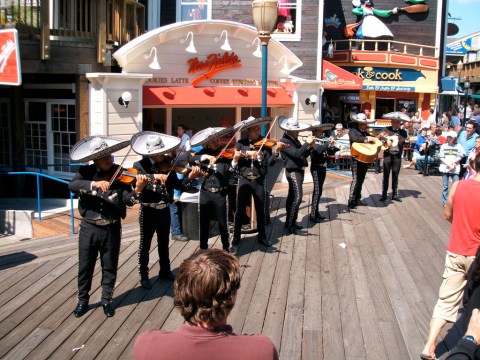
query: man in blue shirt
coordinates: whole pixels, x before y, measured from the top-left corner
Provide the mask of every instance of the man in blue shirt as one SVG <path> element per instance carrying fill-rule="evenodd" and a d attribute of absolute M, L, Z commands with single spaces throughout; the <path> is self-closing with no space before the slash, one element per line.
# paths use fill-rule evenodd
<path fill-rule="evenodd" d="M 461 132 L 458 137 L 458 143 L 462 146 L 465 151 L 465 154 L 470 154 L 471 150 L 475 147 L 475 139 L 479 136 L 476 132 L 476 121 L 470 119 L 465 126 L 465 130 Z M 462 165 L 461 169 L 460 178 L 463 178 L 467 170 L 463 166 L 467 160 L 467 155 L 462 158 L 461 165 Z"/>

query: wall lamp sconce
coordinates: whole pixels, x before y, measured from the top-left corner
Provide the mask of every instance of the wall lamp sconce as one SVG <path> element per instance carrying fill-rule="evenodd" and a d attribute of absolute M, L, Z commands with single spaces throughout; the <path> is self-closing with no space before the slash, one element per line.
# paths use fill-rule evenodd
<path fill-rule="evenodd" d="M 281 69 L 281 73 L 287 75 L 291 74 L 290 73 L 290 71 L 288 67 L 288 61 L 286 56 L 284 55 L 283 54 L 279 60 L 274 62 L 273 65 L 275 66 L 279 65 L 282 61 L 283 60 L 285 60 L 283 68 Z"/>
<path fill-rule="evenodd" d="M 191 39 L 189 45 L 185 50 L 190 53 L 197 53 L 197 51 L 194 44 L 193 36 L 193 32 L 189 31 L 191 32 L 188 32 L 186 38 L 184 39 L 180 39 L 180 43 L 183 44 L 187 41 L 189 36 L 191 36 Z"/>
<path fill-rule="evenodd" d="M 147 55 L 146 53 L 144 56 L 146 60 L 152 56 L 152 53 L 154 53 L 154 57 L 152 61 L 149 65 L 149 68 L 156 70 L 162 69 L 158 61 L 157 55 L 157 51 L 156 47 L 152 47 L 149 54 Z"/>
<path fill-rule="evenodd" d="M 259 38 L 257 37 L 256 37 L 251 44 L 247 44 L 246 47 L 248 48 L 252 48 L 250 47 L 254 46 L 255 42 L 257 42 L 257 47 L 255 51 L 251 54 L 258 58 L 260 58 L 262 57 L 261 46 L 260 48 L 261 43 Z"/>
<path fill-rule="evenodd" d="M 228 51 L 232 51 L 232 49 L 230 46 L 228 39 L 228 34 L 227 30 L 223 30 L 220 36 L 219 37 L 215 37 L 215 42 L 219 42 L 223 36 L 224 33 L 225 35 L 225 41 L 223 45 L 221 47 L 222 50 Z"/>
<path fill-rule="evenodd" d="M 305 100 L 305 104 L 308 105 L 312 105 L 310 106 L 314 107 L 318 100 L 318 96 L 315 94 L 311 94 L 310 97 Z"/>
<path fill-rule="evenodd" d="M 118 100 L 119 104 L 125 107 L 127 109 L 130 102 L 132 99 L 132 94 L 128 91 L 124 91 L 121 96 Z"/>

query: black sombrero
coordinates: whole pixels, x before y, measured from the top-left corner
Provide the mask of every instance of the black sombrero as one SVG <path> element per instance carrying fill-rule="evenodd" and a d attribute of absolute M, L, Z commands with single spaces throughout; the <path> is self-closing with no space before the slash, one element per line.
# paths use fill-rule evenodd
<path fill-rule="evenodd" d="M 384 119 L 401 121 L 402 122 L 411 122 L 411 118 L 406 114 L 402 112 L 398 111 L 394 111 L 383 115 L 382 118 Z"/>
<path fill-rule="evenodd" d="M 323 123 L 323 124 L 318 121 L 315 121 L 311 123 L 309 128 L 307 129 L 312 131 L 318 129 L 325 130 L 329 130 L 333 129 L 335 125 L 332 123 Z"/>
<path fill-rule="evenodd" d="M 130 145 L 130 140 L 128 140 L 107 136 L 98 135 L 88 137 L 81 140 L 74 145 L 70 151 L 70 159 L 75 162 L 86 162 L 98 159 L 118 151 Z"/>
<path fill-rule="evenodd" d="M 242 130 L 247 129 L 253 126 L 260 126 L 268 124 L 273 120 L 271 117 L 262 117 L 258 118 L 252 117 L 247 118 L 249 119 L 243 120 L 239 123 L 243 123 Z"/>
<path fill-rule="evenodd" d="M 280 116 L 277 120 L 280 128 L 287 131 L 304 131 L 310 128 L 309 124 L 301 123 L 295 118 L 288 118 L 284 116 Z"/>
<path fill-rule="evenodd" d="M 359 113 L 355 115 L 357 116 L 353 116 L 350 118 L 354 121 L 359 122 L 357 123 L 370 124 L 376 122 L 376 120 L 374 119 L 368 119 L 366 115 L 363 113 Z"/>

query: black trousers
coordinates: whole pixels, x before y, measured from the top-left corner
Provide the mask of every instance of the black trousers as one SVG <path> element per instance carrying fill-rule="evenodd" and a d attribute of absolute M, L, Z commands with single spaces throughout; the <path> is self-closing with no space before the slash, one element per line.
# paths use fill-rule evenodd
<path fill-rule="evenodd" d="M 200 193 L 199 205 L 200 249 L 208 249 L 208 240 L 210 236 L 210 222 L 214 214 L 218 223 L 223 250 L 229 250 L 229 236 L 227 224 L 227 191 L 226 189 L 219 192 L 213 193 L 201 188 Z"/>
<path fill-rule="evenodd" d="M 311 164 L 310 170 L 311 172 L 314 187 L 313 190 L 310 215 L 313 217 L 318 215 L 319 213 L 318 209 L 321 196 L 323 192 L 323 187 L 326 177 L 326 167 L 315 164 Z"/>
<path fill-rule="evenodd" d="M 88 304 L 89 300 L 89 292 L 91 288 L 93 275 L 97 256 L 100 255 L 102 277 L 101 281 L 102 289 L 101 303 L 110 303 L 112 299 L 116 279 L 121 239 L 121 222 L 117 221 L 116 223 L 104 226 L 93 225 L 82 220 L 79 233 L 79 243 L 78 288 L 78 303 Z"/>
<path fill-rule="evenodd" d="M 290 171 L 286 170 L 286 176 L 288 183 L 289 187 L 286 202 L 286 221 L 285 226 L 289 228 L 296 224 L 298 215 L 299 209 L 303 196 L 303 191 L 304 171 Z"/>
<path fill-rule="evenodd" d="M 234 240 L 240 240 L 242 223 L 245 215 L 247 206 L 250 202 L 251 196 L 253 196 L 257 219 L 257 224 L 258 238 L 263 240 L 266 236 L 265 231 L 265 190 L 264 179 L 260 178 L 255 180 L 249 180 L 240 175 L 238 182 L 237 189 L 237 203 L 235 215 L 234 232 Z"/>
<path fill-rule="evenodd" d="M 402 159 L 401 154 L 388 154 L 384 153 L 383 168 L 383 174 L 382 195 L 386 196 L 388 191 L 390 172 L 392 175 L 392 192 L 393 196 L 398 195 L 398 179 L 401 167 Z"/>
<path fill-rule="evenodd" d="M 153 237 L 156 231 L 157 237 L 157 248 L 159 256 L 160 269 L 160 273 L 168 273 L 170 270 L 169 247 L 170 217 L 170 211 L 168 207 L 161 209 L 156 209 L 144 206 L 141 206 L 139 218 L 140 232 L 140 243 L 138 253 L 138 267 L 141 280 L 145 280 L 149 278 L 149 270 L 148 266 L 149 262 L 149 254 Z"/>
<path fill-rule="evenodd" d="M 349 202 L 357 203 L 361 198 L 361 192 L 364 180 L 370 164 L 361 162 L 357 160 L 352 157 L 351 162 L 352 175 L 352 179 L 349 196 Z"/>

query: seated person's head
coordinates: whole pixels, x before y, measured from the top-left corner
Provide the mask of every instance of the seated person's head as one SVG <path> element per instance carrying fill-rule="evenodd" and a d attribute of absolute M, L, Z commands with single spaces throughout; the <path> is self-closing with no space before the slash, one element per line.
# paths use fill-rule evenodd
<path fill-rule="evenodd" d="M 211 249 L 198 251 L 182 262 L 174 283 L 174 289 L 175 293 L 174 304 L 180 311 L 186 322 L 197 325 L 204 324 L 216 324 L 222 321 L 226 320 L 235 303 L 236 293 L 240 286 L 240 270 L 239 263 L 236 257 L 220 249 Z"/>

